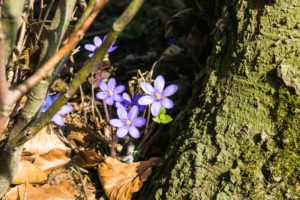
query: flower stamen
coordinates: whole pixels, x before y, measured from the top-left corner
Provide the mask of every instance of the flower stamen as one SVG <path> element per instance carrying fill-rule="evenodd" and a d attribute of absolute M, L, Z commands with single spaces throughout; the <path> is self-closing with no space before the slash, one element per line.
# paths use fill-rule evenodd
<path fill-rule="evenodd" d="M 126 119 L 128 120 L 125 121 L 126 125 L 129 125 L 127 126 L 131 125 L 131 120 Z"/>
<path fill-rule="evenodd" d="M 161 94 L 160 93 L 156 93 L 155 96 L 156 99 L 161 99 Z"/>
<path fill-rule="evenodd" d="M 113 91 L 111 90 L 109 90 L 108 93 L 111 97 L 113 95 Z"/>

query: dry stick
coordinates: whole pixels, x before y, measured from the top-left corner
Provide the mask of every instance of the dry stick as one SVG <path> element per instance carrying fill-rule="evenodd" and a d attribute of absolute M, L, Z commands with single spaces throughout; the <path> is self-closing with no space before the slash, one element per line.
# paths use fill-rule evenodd
<path fill-rule="evenodd" d="M 87 121 L 88 123 L 87 118 L 87 112 L 84 99 L 84 93 L 81 85 L 80 87 L 81 101 L 83 107 L 84 113 L 84 117 L 86 125 L 87 125 Z"/>
<path fill-rule="evenodd" d="M 71 36 L 67 43 L 65 43 L 61 49 L 60 49 L 46 62 L 30 77 L 21 84 L 15 89 L 13 91 L 12 102 L 15 102 L 25 94 L 31 88 L 44 78 L 47 76 L 47 75 L 60 61 L 62 59 L 74 48 L 81 39 L 86 31 L 92 23 L 100 11 L 104 6 L 107 2 L 107 0 L 96 0 L 95 5 L 91 13 L 87 19 L 85 21 L 77 32 L 71 35 Z"/>
<path fill-rule="evenodd" d="M 8 123 L 9 119 L 10 110 L 8 106 L 7 106 L 9 99 L 9 92 L 8 85 L 6 77 L 6 73 L 4 56 L 5 48 L 4 41 L 5 37 L 4 34 L 1 23 L 0 26 L 0 124 L 1 122 L 0 131 L 0 137 Z"/>
<path fill-rule="evenodd" d="M 111 156 L 114 157 L 115 153 L 114 149 L 113 132 L 112 127 L 108 124 L 111 140 L 110 142 L 111 146 Z M 106 100 L 101 101 L 103 102 L 103 104 L 105 116 L 107 123 L 110 121 L 110 112 L 108 110 L 107 105 L 105 101 Z"/>
<path fill-rule="evenodd" d="M 49 3 L 51 4 L 49 5 L 45 15 L 42 23 L 38 33 L 34 47 L 37 47 L 37 44 L 40 39 L 40 37 L 42 33 L 44 26 L 49 14 L 54 2 L 54 0 L 53 0 Z"/>

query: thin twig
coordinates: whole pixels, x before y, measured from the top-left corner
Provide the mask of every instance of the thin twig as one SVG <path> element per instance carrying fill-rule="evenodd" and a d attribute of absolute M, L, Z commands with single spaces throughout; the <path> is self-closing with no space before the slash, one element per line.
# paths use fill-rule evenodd
<path fill-rule="evenodd" d="M 50 5 L 48 5 L 48 8 L 45 15 L 39 30 L 37 37 L 35 41 L 35 43 L 34 47 L 37 47 L 37 44 L 40 39 L 44 26 L 49 14 L 54 2 L 54 0 L 52 0 L 50 3 Z"/>
<path fill-rule="evenodd" d="M 84 100 L 84 95 L 83 90 L 81 85 L 80 87 L 81 101 L 83 108 L 84 113 L 84 117 L 86 125 L 87 125 L 87 112 Z"/>
<path fill-rule="evenodd" d="M 106 125 L 109 126 L 109 130 L 111 139 L 110 141 L 111 147 L 110 151 L 111 149 L 111 156 L 114 157 L 115 153 L 114 148 L 115 144 L 114 146 L 114 141 L 112 140 L 114 140 L 112 128 L 109 124 Z M 109 123 L 110 119 L 110 115 L 108 110 L 107 105 L 104 99 L 103 101 L 103 105 L 106 121 L 108 123 Z"/>

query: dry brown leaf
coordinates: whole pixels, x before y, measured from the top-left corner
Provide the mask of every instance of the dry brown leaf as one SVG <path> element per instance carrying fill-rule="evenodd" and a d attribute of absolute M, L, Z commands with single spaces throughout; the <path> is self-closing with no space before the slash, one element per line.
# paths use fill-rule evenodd
<path fill-rule="evenodd" d="M 3 200 L 21 200 L 25 199 L 30 200 L 71 200 L 75 199 L 74 194 L 73 196 L 74 190 L 73 186 L 70 183 L 66 182 L 59 183 L 61 184 L 51 186 L 47 184 L 44 185 L 40 187 L 35 187 L 30 184 L 25 184 L 17 186 L 11 189 L 7 192 L 3 198 Z"/>
<path fill-rule="evenodd" d="M 38 183 L 42 183 L 46 182 L 48 174 L 40 169 L 40 168 L 27 161 L 22 161 L 12 181 L 12 184 L 16 184 L 31 183 L 35 184 Z"/>
<path fill-rule="evenodd" d="M 70 161 L 70 157 L 68 152 L 64 150 L 60 149 L 54 149 L 43 155 L 38 156 L 34 161 L 33 164 L 37 166 L 42 170 L 44 171 L 48 171 L 49 173 L 53 170 L 63 166 L 69 162 Z"/>
<path fill-rule="evenodd" d="M 36 154 L 40 155 L 45 154 L 54 149 L 60 149 L 68 151 L 69 149 L 57 136 L 52 129 L 48 126 L 47 126 L 44 128 L 31 139 L 27 142 L 24 145 L 24 151 L 27 152 L 31 152 L 32 154 Z"/>
<path fill-rule="evenodd" d="M 62 143 L 54 132 L 53 129 L 45 127 L 37 135 L 27 142 L 25 143 L 23 152 L 21 157 L 22 161 L 21 167 L 18 171 L 13 180 L 13 184 L 35 183 L 34 184 L 40 183 L 44 183 L 47 179 L 47 177 L 53 170 L 63 166 L 70 161 L 69 154 L 70 150 Z"/>
<path fill-rule="evenodd" d="M 105 159 L 92 150 L 87 149 L 83 151 L 80 151 L 74 158 L 75 161 L 79 166 L 84 168 L 89 167 L 95 167 L 101 162 Z"/>
<path fill-rule="evenodd" d="M 77 142 L 81 145 L 84 145 L 85 143 L 85 135 L 83 133 L 74 131 L 70 131 L 70 133 L 68 135 L 68 140 L 73 140 Z"/>
<path fill-rule="evenodd" d="M 151 175 L 153 163 L 156 163 L 160 160 L 157 157 L 151 158 L 147 161 L 136 162 L 127 164 L 128 163 L 123 163 L 116 159 L 117 158 L 107 157 L 98 167 L 98 174 L 105 193 L 107 197 L 111 200 L 130 200 L 133 193 L 138 191 L 142 186 L 143 182 L 147 180 L 147 178 Z"/>

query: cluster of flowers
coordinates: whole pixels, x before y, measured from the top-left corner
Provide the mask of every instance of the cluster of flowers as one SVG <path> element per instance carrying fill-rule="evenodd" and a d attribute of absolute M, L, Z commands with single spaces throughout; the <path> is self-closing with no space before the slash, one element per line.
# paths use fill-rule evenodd
<path fill-rule="evenodd" d="M 123 138 L 129 133 L 130 136 L 134 138 L 139 138 L 141 134 L 138 128 L 144 126 L 146 122 L 145 118 L 138 115 L 146 109 L 146 105 L 150 105 L 151 114 L 156 118 L 153 118 L 157 123 L 162 116 L 168 121 L 170 121 L 170 116 L 165 115 L 165 109 L 170 109 L 174 107 L 174 104 L 172 100 L 168 98 L 174 94 L 178 89 L 177 85 L 173 84 L 170 85 L 165 88 L 165 79 L 160 75 L 154 80 L 154 86 L 147 82 L 142 82 L 140 86 L 146 95 L 144 96 L 138 94 L 131 99 L 130 95 L 125 92 L 125 85 L 116 85 L 116 81 L 114 78 L 110 78 L 107 83 L 103 81 L 98 82 L 101 91 L 96 94 L 97 98 L 105 101 L 108 106 L 116 105 L 118 118 L 109 120 L 111 125 L 117 128 L 117 132 L 116 134 L 119 138 Z M 73 106 L 69 104 L 66 104 L 55 114 L 51 120 L 57 125 L 62 126 L 65 124 L 64 120 L 61 116 L 69 113 L 73 110 Z M 92 57 L 96 50 L 101 47 L 102 43 L 107 38 L 104 36 L 103 40 L 97 36 L 93 40 L 94 44 L 87 44 L 83 47 L 90 52 L 89 57 Z M 58 93 L 56 94 L 45 98 L 44 105 L 41 107 L 40 112 L 46 112 L 49 108 L 57 99 L 62 94 Z M 113 43 L 107 51 L 108 54 L 115 51 L 118 47 Z"/>
<path fill-rule="evenodd" d="M 129 93 L 124 92 L 126 86 L 122 85 L 116 85 L 116 81 L 114 78 L 110 78 L 107 83 L 103 81 L 100 81 L 99 84 L 101 91 L 96 94 L 97 98 L 105 101 L 108 106 L 116 105 L 117 111 L 118 119 L 111 119 L 110 122 L 111 125 L 117 128 L 117 137 L 122 138 L 128 134 L 134 138 L 140 138 L 140 133 L 138 129 L 136 129 L 145 125 L 146 121 L 143 117 L 139 117 L 139 113 L 145 110 L 147 105 L 151 105 L 151 114 L 154 116 L 158 116 L 162 108 L 169 109 L 174 108 L 174 104 L 172 100 L 168 98 L 174 94 L 178 89 L 177 85 L 173 84 L 170 85 L 165 88 L 165 81 L 163 76 L 159 75 L 154 82 L 154 88 L 150 83 L 146 82 L 142 82 L 141 85 L 142 90 L 147 94 L 144 96 L 137 94 L 132 100 L 128 94 Z M 122 91 L 124 93 L 121 95 Z"/>

